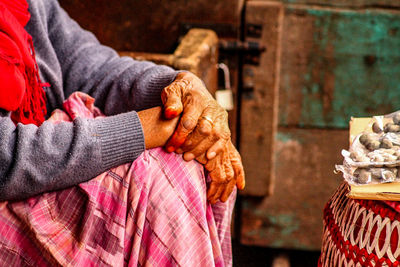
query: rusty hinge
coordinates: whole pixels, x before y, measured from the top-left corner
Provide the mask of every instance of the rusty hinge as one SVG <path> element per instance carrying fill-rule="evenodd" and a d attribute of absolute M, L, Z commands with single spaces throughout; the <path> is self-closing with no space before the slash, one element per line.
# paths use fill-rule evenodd
<path fill-rule="evenodd" d="M 262 53 L 266 51 L 265 45 L 260 44 L 257 39 L 260 39 L 262 36 L 262 25 L 256 24 L 247 24 L 245 27 L 245 41 L 225 39 L 219 39 L 219 47 L 221 51 L 228 52 L 232 52 L 241 53 L 243 57 L 243 63 L 253 65 L 259 65 L 260 61 L 260 57 Z M 250 38 L 250 40 L 246 39 Z"/>
<path fill-rule="evenodd" d="M 230 40 L 220 39 L 219 42 L 219 47 L 220 51 L 226 52 L 241 53 L 244 59 L 244 64 L 259 65 L 260 58 L 261 52 L 262 54 L 265 50 L 266 52 L 266 47 L 262 45 L 255 41 L 248 41 Z"/>
<path fill-rule="evenodd" d="M 219 49 L 227 51 L 248 52 L 264 52 L 266 49 L 266 47 L 261 45 L 257 42 L 251 41 L 246 41 L 232 40 L 228 40 L 220 39 L 219 42 Z"/>
<path fill-rule="evenodd" d="M 247 24 L 245 29 L 245 33 L 246 37 L 255 38 L 261 38 L 262 32 L 262 25 L 258 24 Z"/>

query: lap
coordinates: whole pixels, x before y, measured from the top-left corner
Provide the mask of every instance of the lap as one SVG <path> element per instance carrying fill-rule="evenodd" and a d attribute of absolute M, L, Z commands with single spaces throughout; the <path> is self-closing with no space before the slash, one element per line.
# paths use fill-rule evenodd
<path fill-rule="evenodd" d="M 235 191 L 226 203 L 208 204 L 206 198 L 206 179 L 202 166 L 194 161 L 189 162 L 183 161 L 180 155 L 165 152 L 160 148 L 145 151 L 139 158 L 132 163 L 122 165 L 105 172 L 89 181 L 67 189 L 43 194 L 24 201 L 0 203 L 0 265 L 71 266 L 137 265 L 144 266 L 227 266 L 232 265 L 230 234 L 231 215 L 236 195 Z M 93 106 L 94 99 L 81 93 L 74 93 L 67 101 L 66 109 L 67 113 L 60 111 L 54 113 L 50 120 L 56 123 L 63 120 L 72 120 L 74 116 L 91 117 L 102 116 L 101 112 Z"/>
<path fill-rule="evenodd" d="M 83 184 L 64 190 L 42 194 L 24 201 L 11 203 L 0 203 L 0 242 L 2 246 L 0 253 L 0 260 L 9 252 L 17 253 L 25 261 L 45 266 L 59 264 L 64 265 L 109 264 L 141 263 L 141 265 L 154 264 L 190 266 L 190 262 L 207 262 L 211 264 L 223 266 L 224 261 L 230 261 L 230 218 L 234 201 L 234 194 L 228 202 L 210 206 L 206 200 L 206 181 L 202 166 L 193 161 L 187 162 L 183 161 L 180 155 L 167 153 L 160 148 L 145 151 L 135 162 L 114 168 Z"/>

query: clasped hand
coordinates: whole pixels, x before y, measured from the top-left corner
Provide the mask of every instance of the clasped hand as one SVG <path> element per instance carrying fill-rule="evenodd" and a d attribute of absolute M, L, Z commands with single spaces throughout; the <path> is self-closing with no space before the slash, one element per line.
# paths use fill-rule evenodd
<path fill-rule="evenodd" d="M 213 204 L 220 200 L 225 203 L 236 185 L 238 189 L 243 189 L 245 185 L 244 173 L 240 155 L 232 143 L 230 137 L 230 131 L 228 125 L 228 114 L 214 99 L 205 87 L 201 80 L 193 74 L 188 72 L 183 72 L 178 74 L 174 82 L 173 82 L 163 90 L 161 95 L 164 106 L 164 116 L 168 119 L 173 119 L 181 115 L 177 128 L 166 144 L 165 149 L 169 152 L 181 153 L 186 161 L 195 159 L 202 164 L 209 173 L 211 180 L 207 193 L 208 200 Z"/>

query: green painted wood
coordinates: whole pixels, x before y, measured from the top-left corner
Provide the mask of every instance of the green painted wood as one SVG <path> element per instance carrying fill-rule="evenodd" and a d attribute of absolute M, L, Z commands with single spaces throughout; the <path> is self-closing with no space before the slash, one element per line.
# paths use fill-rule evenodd
<path fill-rule="evenodd" d="M 279 125 L 293 126 L 346 128 L 351 116 L 361 117 L 387 113 L 400 109 L 400 12 L 385 10 L 366 10 L 360 11 L 309 7 L 305 8 L 287 7 L 285 16 L 282 44 L 282 58 L 279 117 Z"/>
<path fill-rule="evenodd" d="M 340 154 L 341 149 L 348 146 L 348 130 L 302 129 L 288 129 L 280 127 L 275 140 L 275 173 L 274 193 L 270 196 L 263 198 L 243 198 L 242 215 L 241 242 L 245 244 L 279 248 L 313 250 L 319 250 L 322 238 L 322 213 L 325 204 L 338 186 L 343 180 L 342 176 L 333 173 L 334 165 L 339 163 L 343 160 Z"/>
<path fill-rule="evenodd" d="M 267 1 L 274 1 L 281 2 L 287 4 L 300 4 L 317 5 L 337 7 L 351 7 L 355 8 L 366 7 L 379 7 L 383 8 L 396 7 L 400 7 L 400 0 L 332 0 L 277 0 L 264 0 Z M 251 1 L 253 0 L 248 0 Z"/>

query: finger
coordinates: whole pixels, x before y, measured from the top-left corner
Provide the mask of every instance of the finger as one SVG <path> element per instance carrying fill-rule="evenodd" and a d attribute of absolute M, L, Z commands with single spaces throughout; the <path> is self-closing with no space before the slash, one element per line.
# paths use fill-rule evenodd
<path fill-rule="evenodd" d="M 243 190 L 245 187 L 245 175 L 242 163 L 240 157 L 239 153 L 236 152 L 235 154 L 238 154 L 231 157 L 230 157 L 233 170 L 234 170 L 236 180 L 236 184 L 238 189 Z"/>
<path fill-rule="evenodd" d="M 205 154 L 203 154 L 201 155 L 197 157 L 196 158 L 196 162 L 197 160 L 200 164 L 205 165 L 207 162 L 207 158 L 206 160 Z"/>
<path fill-rule="evenodd" d="M 208 148 L 212 146 L 212 145 L 215 141 L 209 139 L 211 138 L 205 138 L 207 139 L 202 140 L 199 144 L 191 150 L 184 153 L 184 159 L 187 161 L 189 161 L 202 155 L 208 150 Z"/>
<path fill-rule="evenodd" d="M 164 106 L 164 117 L 167 119 L 171 119 L 177 117 L 182 112 L 183 108 L 183 106 L 180 98 L 178 97 L 172 96 L 170 97 L 169 97 L 167 102 Z"/>
<path fill-rule="evenodd" d="M 210 135 L 202 138 L 204 139 L 198 143 L 195 147 L 190 147 L 189 151 L 187 147 L 183 147 L 183 151 L 186 151 L 184 155 L 184 159 L 188 161 L 193 160 L 191 159 L 196 158 L 203 154 L 207 153 L 208 150 L 216 144 L 217 144 L 216 152 L 212 151 L 215 155 L 212 154 L 212 157 L 208 160 L 214 159 L 216 155 L 222 153 L 225 148 L 225 145 L 227 141 L 224 139 L 218 134 L 219 135 Z"/>
<path fill-rule="evenodd" d="M 218 190 L 218 186 L 225 180 L 223 169 L 223 167 L 221 163 L 221 157 L 217 157 L 211 161 L 208 161 L 206 165 L 204 165 L 206 169 L 209 173 L 210 179 L 211 177 L 211 182 L 209 188 L 207 192 L 207 199 L 211 199 L 211 196 L 215 195 Z"/>
<path fill-rule="evenodd" d="M 213 204 L 217 203 L 220 198 L 221 194 L 223 193 L 225 188 L 225 184 L 220 184 L 218 187 L 218 188 L 215 194 L 209 198 L 209 202 L 212 204 Z"/>
<path fill-rule="evenodd" d="M 185 110 L 184 110 L 181 118 L 176 130 L 166 145 L 168 151 L 168 147 L 173 147 L 176 149 L 183 145 L 186 140 L 188 135 L 195 129 L 202 111 L 201 105 L 197 104 L 195 99 L 189 94 L 185 99 Z"/>
<path fill-rule="evenodd" d="M 225 189 L 220 198 L 221 202 L 226 202 L 230 196 L 236 184 L 236 181 L 235 180 L 231 180 L 225 188 Z"/>
<path fill-rule="evenodd" d="M 234 178 L 234 172 L 233 168 L 229 159 L 229 155 L 225 155 L 225 156 L 223 159 L 223 166 L 225 178 L 219 189 L 218 189 L 216 193 L 211 199 L 215 201 L 214 203 L 219 199 L 220 199 L 222 195 L 227 187 L 231 182 L 232 181 L 234 181 L 233 176 Z M 211 177 L 213 181 L 217 180 L 215 179 L 212 177 Z M 236 183 L 234 182 L 233 184 L 235 185 Z"/>
<path fill-rule="evenodd" d="M 210 176 L 213 182 L 222 183 L 224 183 L 226 179 L 225 174 L 222 157 L 224 155 L 219 155 L 219 156 L 213 159 L 214 160 L 209 160 L 205 166 L 205 167 L 209 173 Z"/>
<path fill-rule="evenodd" d="M 196 126 L 192 132 L 187 138 L 185 142 L 181 147 L 183 151 L 187 152 L 192 150 L 203 140 L 212 133 L 213 129 L 213 126 L 212 121 L 214 120 L 215 114 L 215 109 L 210 107 L 206 107 L 199 116 L 200 117 L 197 122 Z"/>
<path fill-rule="evenodd" d="M 234 171 L 231 160 L 230 161 L 229 155 L 225 157 L 224 158 L 223 164 L 224 162 L 225 179 L 226 182 L 230 181 L 234 179 L 235 172 Z"/>
<path fill-rule="evenodd" d="M 214 182 L 211 182 L 207 191 L 207 199 L 209 199 L 213 196 L 215 195 L 218 190 L 219 184 Z"/>
<path fill-rule="evenodd" d="M 176 117 L 181 113 L 183 109 L 183 105 L 181 100 L 182 96 L 180 85 L 177 85 L 177 82 L 174 82 L 163 90 L 161 96 L 164 108 L 164 117 L 168 119 L 171 119 Z"/>
<path fill-rule="evenodd" d="M 226 139 L 221 138 L 211 146 L 207 151 L 207 159 L 211 160 L 212 159 L 217 155 L 222 152 L 226 145 L 227 141 Z"/>

